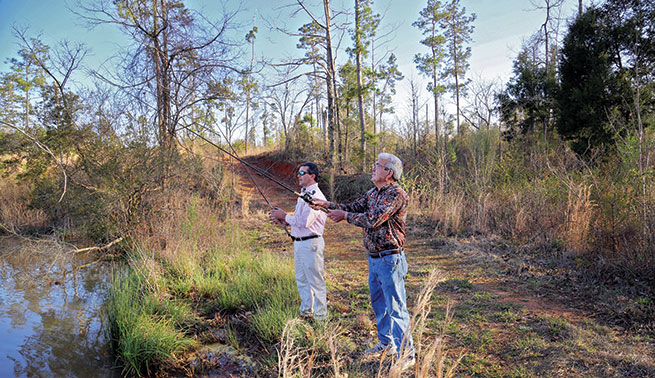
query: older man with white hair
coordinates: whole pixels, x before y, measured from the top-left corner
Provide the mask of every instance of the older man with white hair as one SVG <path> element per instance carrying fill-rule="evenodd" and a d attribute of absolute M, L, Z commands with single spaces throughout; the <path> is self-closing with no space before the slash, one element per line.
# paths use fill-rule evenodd
<path fill-rule="evenodd" d="M 363 228 L 364 245 L 368 252 L 369 286 L 371 302 L 376 318 L 379 343 L 363 353 L 367 355 L 396 352 L 398 356 L 406 359 L 403 368 L 408 368 L 414 364 L 414 349 L 410 329 L 410 318 L 407 308 L 404 280 L 408 267 L 403 248 L 405 241 L 405 229 L 409 197 L 397 182 L 401 177 L 403 169 L 402 161 L 391 153 L 381 153 L 373 165 L 371 179 L 376 186 L 359 199 L 349 204 L 338 204 L 318 199 L 313 200 L 315 204 L 330 209 L 328 217 L 337 223 L 345 219 L 350 223 Z"/>

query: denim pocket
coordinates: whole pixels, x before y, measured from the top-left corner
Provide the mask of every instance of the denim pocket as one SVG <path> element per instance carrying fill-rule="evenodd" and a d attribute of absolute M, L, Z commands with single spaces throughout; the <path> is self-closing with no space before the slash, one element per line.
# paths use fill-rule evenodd
<path fill-rule="evenodd" d="M 400 261 L 399 256 L 398 254 L 391 254 L 393 255 L 389 255 L 382 257 L 382 258 L 385 264 L 390 267 L 394 267 L 398 265 Z"/>

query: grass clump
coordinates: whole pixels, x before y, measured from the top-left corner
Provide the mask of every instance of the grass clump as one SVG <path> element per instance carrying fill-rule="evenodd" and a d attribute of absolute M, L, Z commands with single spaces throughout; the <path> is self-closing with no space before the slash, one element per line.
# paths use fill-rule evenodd
<path fill-rule="evenodd" d="M 124 372 L 131 375 L 149 374 L 155 367 L 166 361 L 174 359 L 177 354 L 193 347 L 195 341 L 181 332 L 186 318 L 181 309 L 168 302 L 163 302 L 158 299 L 157 293 L 147 286 L 147 278 L 135 271 L 116 273 L 113 278 L 109 296 L 107 301 L 109 330 L 114 344 L 114 350 L 124 366 Z"/>
<path fill-rule="evenodd" d="M 249 319 L 245 328 L 224 324 L 229 335 L 226 342 L 239 346 L 239 332 L 245 330 L 247 337 L 256 337 L 266 346 L 279 340 L 285 325 L 295 315 L 298 300 L 292 263 L 266 252 L 253 253 L 254 236 L 233 223 L 219 223 L 216 218 L 210 216 L 211 209 L 205 207 L 196 199 L 189 202 L 186 213 L 175 227 L 167 224 L 166 247 L 160 250 L 138 247 L 129 255 L 127 268 L 114 276 L 106 306 L 110 335 L 114 343 L 116 355 L 124 367 L 124 372 L 131 375 L 149 375 L 164 366 L 187 369 L 180 356 L 201 347 L 203 342 L 211 343 L 217 340 L 213 337 L 205 337 L 202 333 L 222 325 L 212 322 L 216 314 L 232 315 L 239 313 Z M 153 245 L 144 239 L 142 245 Z"/>

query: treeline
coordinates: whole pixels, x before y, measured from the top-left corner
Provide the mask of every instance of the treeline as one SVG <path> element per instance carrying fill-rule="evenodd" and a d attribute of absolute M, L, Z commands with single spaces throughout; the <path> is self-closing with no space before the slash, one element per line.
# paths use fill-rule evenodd
<path fill-rule="evenodd" d="M 558 19 L 564 1 L 546 1 L 543 5 L 544 22 L 518 53 L 510 82 L 498 83 L 468 76 L 471 36 L 476 18 L 457 1 L 429 1 L 412 23 L 425 37 L 416 43 L 415 67 L 428 79 L 427 89 L 409 79 L 408 116 L 401 116 L 392 106 L 397 84 L 404 78 L 395 55 L 385 48 L 393 33 L 371 0 L 356 0 L 354 8 L 342 13 L 326 0 L 318 4 L 295 3 L 284 10 L 308 21 L 292 31 L 278 22 L 273 25 L 297 45 L 297 57 L 276 63 L 258 56 L 262 28 L 254 24 L 246 30 L 237 29 L 236 12 L 208 18 L 178 0 L 128 1 L 91 0 L 79 2 L 73 10 L 90 25 L 113 25 L 131 42 L 104 68 L 84 67 L 87 46 L 68 41 L 50 47 L 24 29 L 14 28 L 21 47 L 0 77 L 0 170 L 3 176 L 0 223 L 6 232 L 55 229 L 97 240 L 111 241 L 128 232 L 155 233 L 152 218 L 166 214 L 182 196 L 200 195 L 226 215 L 235 200 L 226 163 L 211 160 L 219 155 L 198 143 L 197 134 L 247 153 L 262 147 L 282 150 L 288 157 L 317 160 L 331 175 L 367 172 L 378 151 L 396 151 L 409 166 L 405 184 L 420 205 L 415 211 L 438 225 L 440 232 L 495 232 L 514 240 L 539 241 L 559 250 L 598 254 L 652 270 L 654 265 L 655 195 L 653 181 L 654 30 L 655 6 L 645 1 L 615 0 L 584 8 L 581 1 L 576 19 Z M 71 81 L 82 77 L 90 86 L 72 88 Z M 346 23 L 345 12 L 356 16 Z"/>
<path fill-rule="evenodd" d="M 594 266 L 609 270 L 620 269 L 629 275 L 651 276 L 655 266 L 655 171 L 652 164 L 655 153 L 655 106 L 653 73 L 655 66 L 654 24 L 655 6 L 636 1 L 607 1 L 603 5 L 582 10 L 575 20 L 571 20 L 561 42 L 545 33 L 550 26 L 548 18 L 540 31 L 527 42 L 514 61 L 513 77 L 495 95 L 495 110 L 499 115 L 498 127 L 470 128 L 471 124 L 464 124 L 466 130 L 447 142 L 444 152 L 423 147 L 417 156 L 416 150 L 405 151 L 406 160 L 415 162 L 407 183 L 420 206 L 416 211 L 434 220 L 442 232 L 479 232 L 497 234 L 518 243 L 525 243 L 556 256 L 578 255 L 581 270 Z"/>

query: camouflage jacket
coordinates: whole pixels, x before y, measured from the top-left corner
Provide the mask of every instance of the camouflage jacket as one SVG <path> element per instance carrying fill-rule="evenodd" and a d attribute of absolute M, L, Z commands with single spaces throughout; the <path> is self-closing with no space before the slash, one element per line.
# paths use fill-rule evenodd
<path fill-rule="evenodd" d="M 403 247 L 406 238 L 405 230 L 409 198 L 407 194 L 397 183 L 393 182 L 379 189 L 376 187 L 370 190 L 361 198 L 349 204 L 338 204 L 330 203 L 330 209 L 340 209 L 347 212 L 347 221 L 352 224 L 363 228 L 363 235 L 364 245 L 369 254 Z"/>

